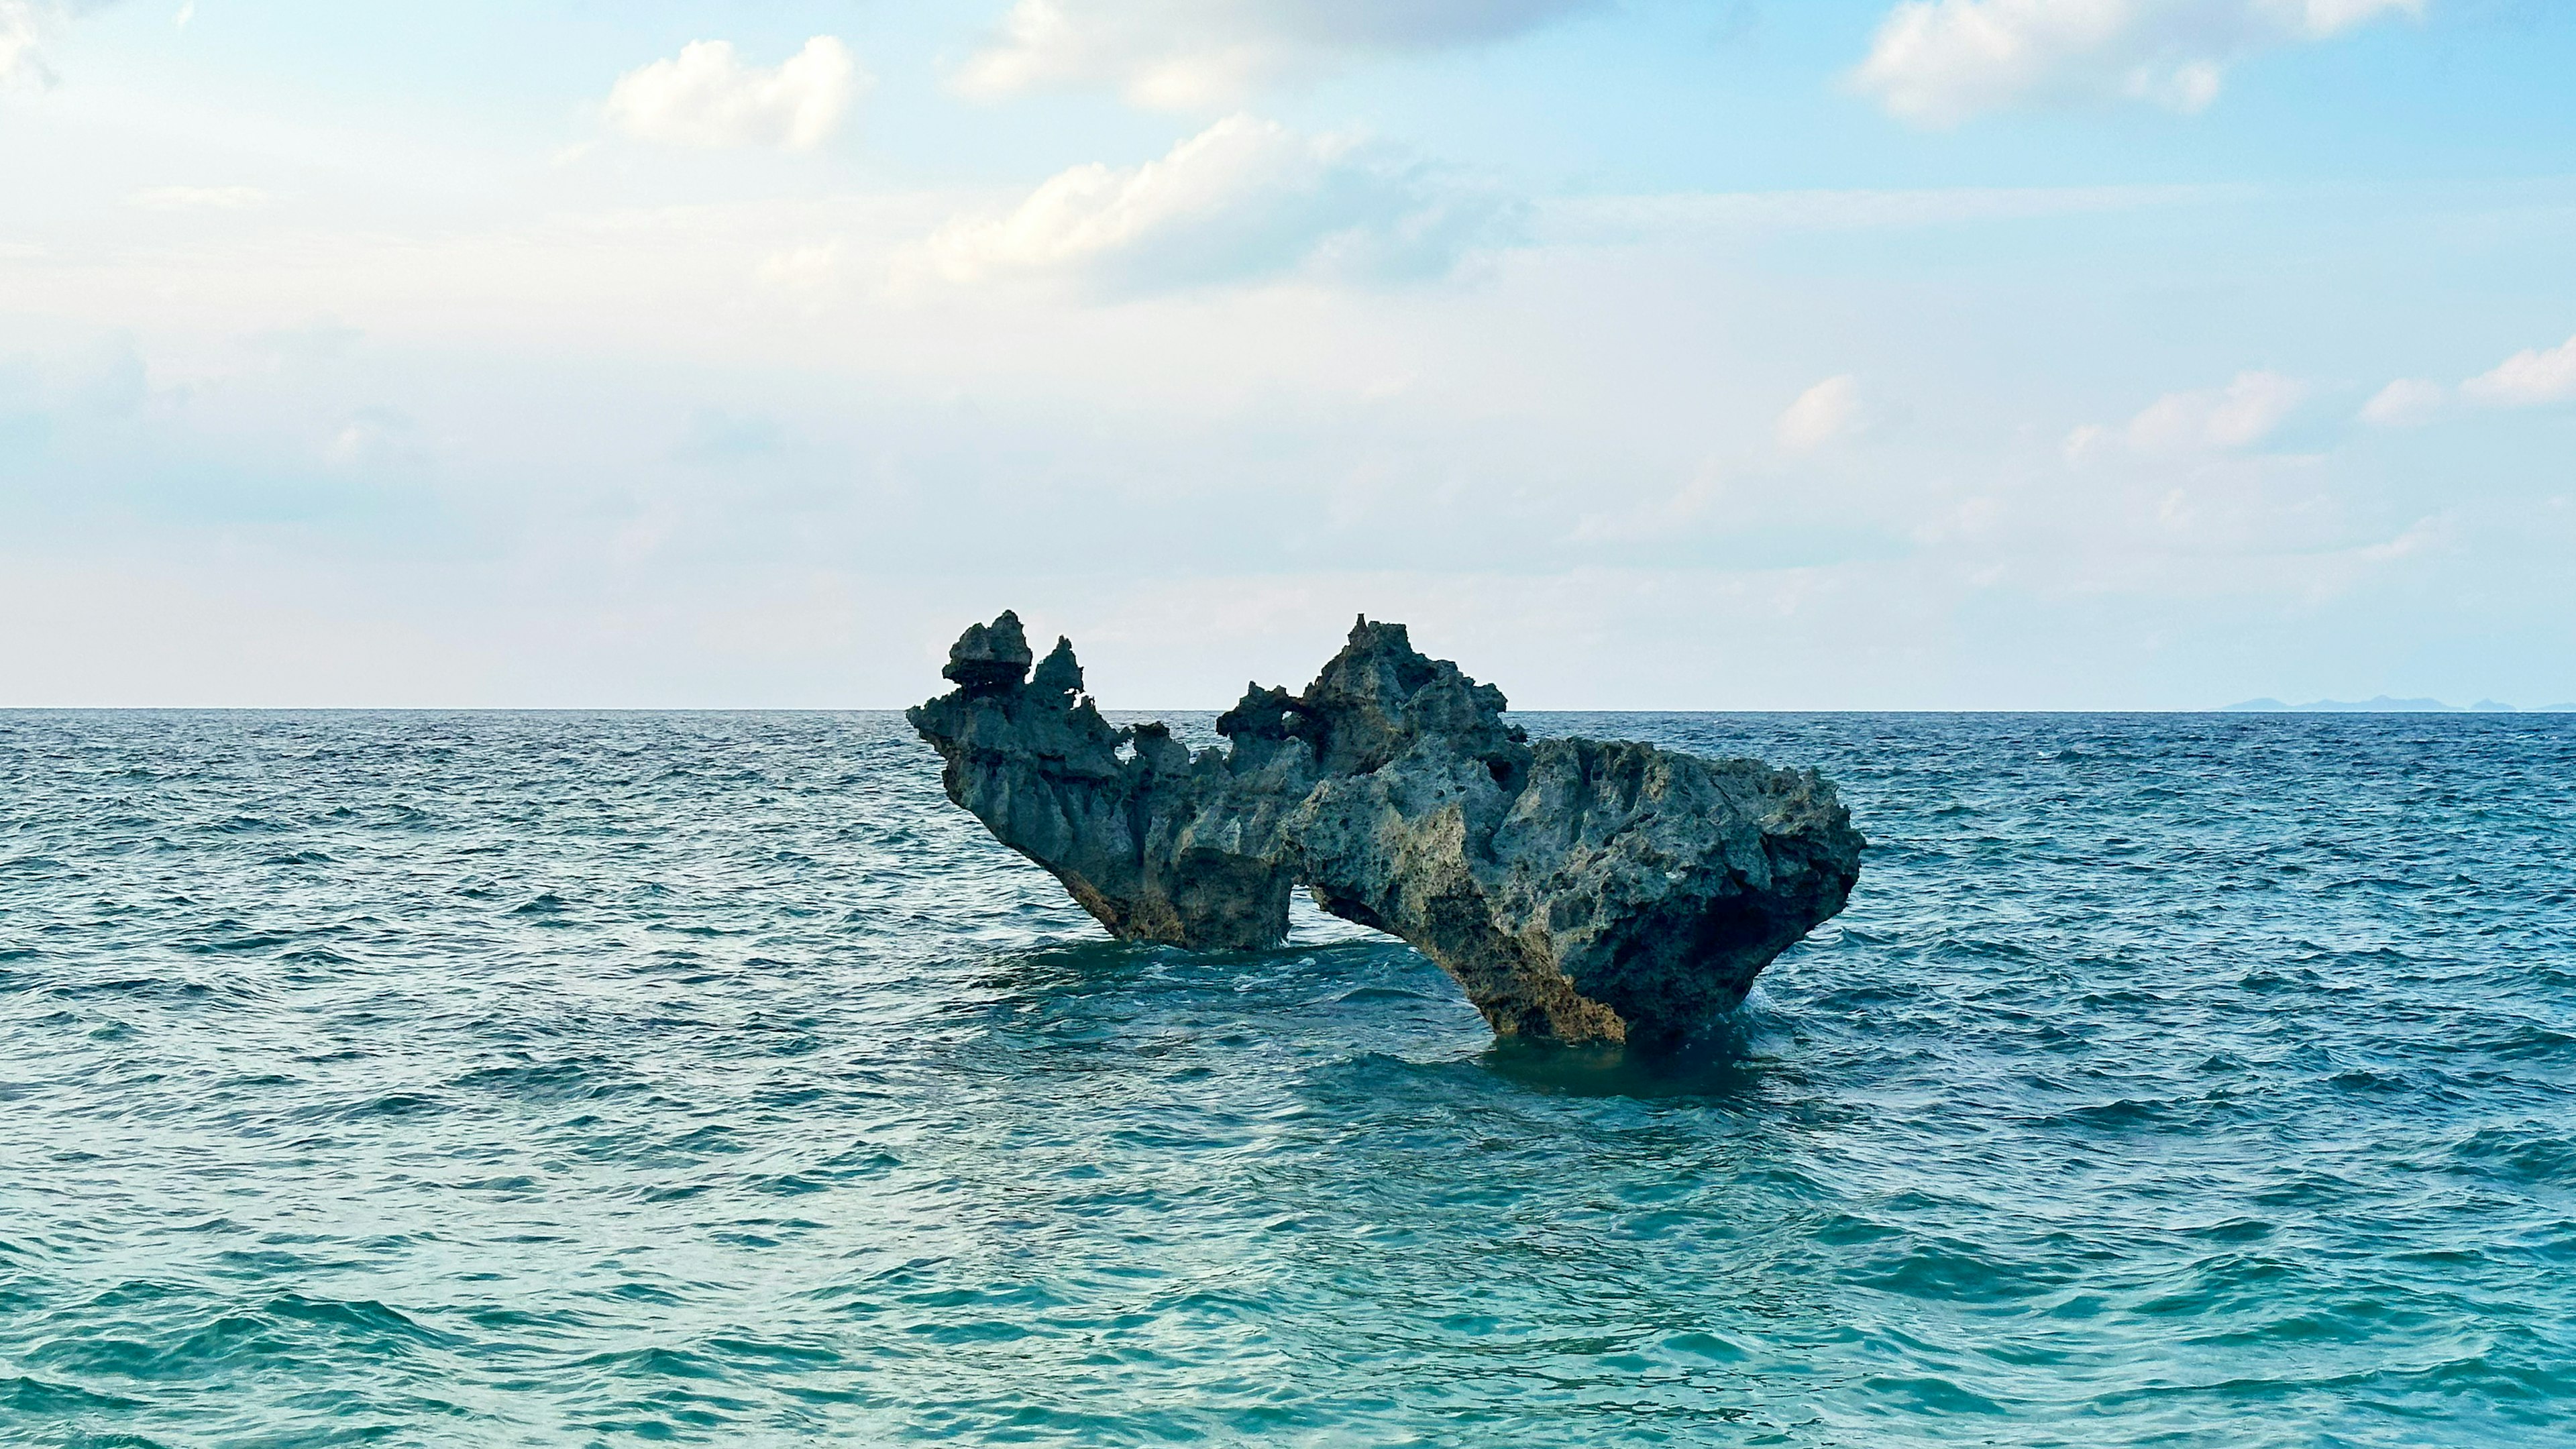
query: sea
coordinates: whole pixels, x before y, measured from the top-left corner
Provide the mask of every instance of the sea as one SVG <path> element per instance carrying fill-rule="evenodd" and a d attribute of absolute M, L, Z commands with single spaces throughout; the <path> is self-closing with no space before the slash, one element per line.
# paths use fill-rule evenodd
<path fill-rule="evenodd" d="M 0 712 L 0 1445 L 23 1446 L 1157 1445 L 2576 1446 L 2576 716 L 1797 714 L 1518 715 L 1527 726 L 1822 769 L 1871 841 L 1857 893 L 1700 1042 L 1664 1058 L 1497 1043 L 1443 974 L 1402 944 L 1300 908 L 1284 949 L 1215 954 L 1117 943 L 941 794 L 935 758 L 893 713 Z"/>

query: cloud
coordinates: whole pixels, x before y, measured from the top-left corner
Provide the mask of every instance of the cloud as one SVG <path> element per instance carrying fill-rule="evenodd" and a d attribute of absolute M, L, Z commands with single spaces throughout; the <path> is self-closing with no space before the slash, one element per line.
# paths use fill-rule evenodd
<path fill-rule="evenodd" d="M 1501 39 L 1602 2 L 1598 0 L 1019 0 L 986 44 L 959 70 L 954 83 L 969 96 L 995 97 L 1042 89 L 1113 86 L 1133 104 L 1160 109 L 1204 109 L 1236 103 L 1263 85 L 1324 75 L 1352 56 L 1427 52 Z"/>
<path fill-rule="evenodd" d="M 1862 405 L 1856 377 L 1841 375 L 1822 380 L 1802 393 L 1778 418 L 1774 431 L 1780 449 L 1794 453 L 1810 452 L 1856 432 L 1862 424 Z"/>
<path fill-rule="evenodd" d="M 1581 513 L 1571 536 L 1577 542 L 1631 542 L 1672 537 L 1695 527 L 1729 496 L 1725 476 L 1714 466 L 1704 466 L 1688 483 L 1670 495 L 1620 510 Z"/>
<path fill-rule="evenodd" d="M 2270 436 L 2309 395 L 2306 384 L 2278 373 L 2243 372 L 2225 388 L 2171 393 L 2160 398 L 2132 418 L 2119 436 L 2134 451 L 2151 453 L 2250 448 Z M 2062 449 L 2071 461 L 2097 452 L 2113 435 L 2100 426 L 2088 425 L 2072 430 Z"/>
<path fill-rule="evenodd" d="M 47 78 L 38 48 L 42 37 L 39 12 L 32 5 L 16 0 L 0 0 L 0 82 L 16 83 Z"/>
<path fill-rule="evenodd" d="M 1974 187 L 1865 190 L 1795 190 L 1556 197 L 1547 204 L 1541 241 L 1583 244 L 1621 244 L 1680 234 L 1862 230 L 1956 226 L 2068 216 L 2096 215 L 2163 207 L 2202 206 L 2252 200 L 2258 193 L 2252 188 L 2227 185 L 2136 185 L 2128 186 L 1984 188 Z"/>
<path fill-rule="evenodd" d="M 1370 281 L 1420 279 L 1446 274 L 1472 247 L 1497 238 L 1515 210 L 1505 198 L 1458 182 L 1437 170 L 1350 136 L 1306 137 L 1272 122 L 1239 115 L 1219 122 L 1158 160 L 1131 168 L 1081 165 L 1051 178 L 1005 216 L 954 219 L 923 243 L 909 263 L 960 285 L 1013 276 L 1070 281 L 1111 292 L 1152 291 L 1294 273 Z"/>
<path fill-rule="evenodd" d="M 746 66 L 727 41 L 697 41 L 686 45 L 677 57 L 655 62 L 621 76 L 604 106 L 607 120 L 626 135 L 651 142 L 701 148 L 760 146 L 809 151 L 826 140 L 872 82 L 840 39 L 819 35 L 777 68 Z"/>
<path fill-rule="evenodd" d="M 2327 39 L 2388 14 L 2420 16 L 2428 0 L 1906 0 L 1887 14 L 1850 82 L 1894 115 L 1921 124 L 1948 127 L 1982 113 L 2032 103 L 2143 101 L 2184 113 L 2200 111 L 2217 98 L 2228 65 L 2260 49 Z"/>
<path fill-rule="evenodd" d="M 2459 389 L 2464 397 L 2484 405 L 2508 407 L 2531 406 L 2576 400 L 2576 336 L 2551 350 L 2527 349 L 2509 358 L 2494 369 L 2464 382 Z"/>
<path fill-rule="evenodd" d="M 2358 561 L 2372 564 L 2392 562 L 2420 555 L 2449 545 L 2453 542 L 2455 530 L 2451 517 L 2446 513 L 2420 519 L 2395 538 L 2357 548 L 2351 552 Z"/>
<path fill-rule="evenodd" d="M 113 4 L 115 0 L 0 0 L 0 91 L 15 88 L 48 89 L 59 79 L 44 57 L 44 48 L 70 20 Z"/>
<path fill-rule="evenodd" d="M 2463 381 L 2455 390 L 2429 380 L 2408 378 L 2391 381 L 2366 403 L 2358 415 L 2363 422 L 2380 427 L 2410 427 L 2433 421 L 2449 409 L 2455 399 L 2491 407 L 2527 407 L 2576 400 L 2576 336 L 2556 348 L 2522 350 L 2487 372 Z"/>
<path fill-rule="evenodd" d="M 0 85 L 41 87 L 51 85 L 56 78 L 43 58 L 42 47 L 67 14 L 66 7 L 41 0 L 0 0 Z"/>
<path fill-rule="evenodd" d="M 755 271 L 762 282 L 793 292 L 816 296 L 828 294 L 837 288 L 846 270 L 842 246 L 836 242 L 825 242 L 776 252 L 763 259 Z"/>
<path fill-rule="evenodd" d="M 417 469 L 427 463 L 429 455 L 414 419 L 396 409 L 369 406 L 349 415 L 333 432 L 321 449 L 323 461 L 334 469 L 350 472 L 376 472 Z"/>
<path fill-rule="evenodd" d="M 2376 427 L 2412 427 L 2431 421 L 2448 406 L 2450 390 L 2437 383 L 2420 379 L 2399 379 L 2389 383 L 2365 403 L 2359 414 L 2362 421 Z"/>
<path fill-rule="evenodd" d="M 243 186 L 206 187 L 170 186 L 138 190 L 127 197 L 128 205 L 151 210 L 240 210 L 261 206 L 273 199 L 270 193 L 258 188 Z"/>

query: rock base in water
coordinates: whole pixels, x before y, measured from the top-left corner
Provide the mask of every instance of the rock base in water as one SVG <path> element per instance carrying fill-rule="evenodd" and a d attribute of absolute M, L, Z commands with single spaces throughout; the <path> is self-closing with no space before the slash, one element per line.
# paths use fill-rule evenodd
<path fill-rule="evenodd" d="M 1497 1033 L 1579 1042 L 1670 1041 L 1737 1003 L 1777 954 L 1842 908 L 1857 878 L 1863 841 L 1829 785 L 1811 771 L 1778 770 L 1753 760 L 1710 761 L 1640 743 L 1528 738 L 1503 720 L 1504 695 L 1412 649 L 1404 626 L 1365 621 L 1302 696 L 1256 685 L 1216 723 L 1229 747 L 1191 753 L 1161 724 L 1114 728 L 1097 713 L 1068 640 L 1035 665 L 1019 619 L 1010 612 L 960 638 L 943 673 L 959 687 L 908 712 L 915 729 L 944 757 L 946 792 L 1009 846 L 1050 871 L 1117 937 L 1212 949 L 1262 949 L 1285 938 L 1290 890 L 1303 883 L 1325 911 L 1405 939 L 1455 977 Z"/>

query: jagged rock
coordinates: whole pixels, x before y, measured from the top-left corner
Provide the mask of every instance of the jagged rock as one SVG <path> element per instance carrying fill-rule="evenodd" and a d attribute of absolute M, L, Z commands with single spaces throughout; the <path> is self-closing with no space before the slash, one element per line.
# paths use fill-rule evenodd
<path fill-rule="evenodd" d="M 1671 1040 L 1739 1002 L 1768 962 L 1843 905 L 1857 877 L 1863 840 L 1822 778 L 1749 760 L 1711 761 L 1638 743 L 1529 739 L 1503 719 L 1503 693 L 1413 649 L 1404 626 L 1362 621 L 1303 696 L 1255 684 L 1216 723 L 1229 748 L 1190 755 L 1159 723 L 1115 729 L 1099 716 L 1065 639 L 1024 686 L 1030 655 L 1019 620 L 1009 612 L 961 637 L 944 674 L 961 687 L 907 713 L 916 730 L 944 757 L 946 792 L 1005 843 L 1047 869 L 1116 936 L 1201 948 L 1259 949 L 1285 937 L 1289 890 L 1303 882 L 1323 910 L 1403 938 L 1447 970 L 1498 1033 L 1582 1042 Z"/>
<path fill-rule="evenodd" d="M 1021 623 L 1014 612 L 1006 610 L 991 626 L 972 625 L 952 647 L 943 675 L 969 694 L 988 694 L 1015 687 L 1029 674 L 1032 657 Z M 1058 651 L 1069 665 L 1072 659 L 1069 642 L 1060 638 Z"/>
<path fill-rule="evenodd" d="M 1060 641 L 1028 686 L 1019 684 L 1029 656 L 1019 619 L 1007 611 L 992 625 L 971 628 L 954 649 L 946 673 L 961 688 L 908 712 L 913 725 L 947 757 L 943 781 L 951 799 L 980 818 L 999 840 L 1051 871 L 1081 905 L 1119 937 L 1207 948 L 1258 949 L 1284 937 L 1293 875 L 1287 863 L 1261 846 L 1277 834 L 1277 819 L 1303 796 L 1306 782 L 1277 776 L 1278 798 L 1263 802 L 1262 787 L 1274 777 L 1208 750 L 1196 762 L 1160 723 L 1114 729 L 1078 691 L 1082 675 L 1069 643 Z"/>

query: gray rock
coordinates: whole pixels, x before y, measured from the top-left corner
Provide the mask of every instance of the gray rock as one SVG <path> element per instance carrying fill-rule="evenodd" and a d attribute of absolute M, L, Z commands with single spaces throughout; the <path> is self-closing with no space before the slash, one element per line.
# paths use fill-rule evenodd
<path fill-rule="evenodd" d="M 991 626 L 972 625 L 954 645 L 942 674 L 969 694 L 989 694 L 1014 688 L 1029 674 L 1032 657 L 1021 623 L 1014 612 L 1006 610 Z M 1058 652 L 1071 662 L 1070 642 L 1060 640 Z M 1074 672 L 1079 685 L 1079 669 Z"/>
<path fill-rule="evenodd" d="M 1216 723 L 1229 748 L 1190 755 L 1161 724 L 1111 728 L 1086 696 L 1070 643 L 1062 640 L 1025 685 L 1030 653 L 1015 614 L 967 630 L 944 673 L 961 687 L 907 713 L 916 730 L 944 757 L 946 792 L 1009 846 L 1050 871 L 1116 936 L 1197 948 L 1262 949 L 1285 937 L 1289 891 L 1302 882 L 1325 911 L 1401 937 L 1446 969 L 1498 1033 L 1581 1042 L 1670 1041 L 1741 1001 L 1759 971 L 1847 900 L 1865 843 L 1825 780 L 1747 760 L 1711 761 L 1638 743 L 1529 739 L 1503 719 L 1503 693 L 1413 649 L 1403 626 L 1365 621 L 1302 696 L 1255 684 Z"/>

